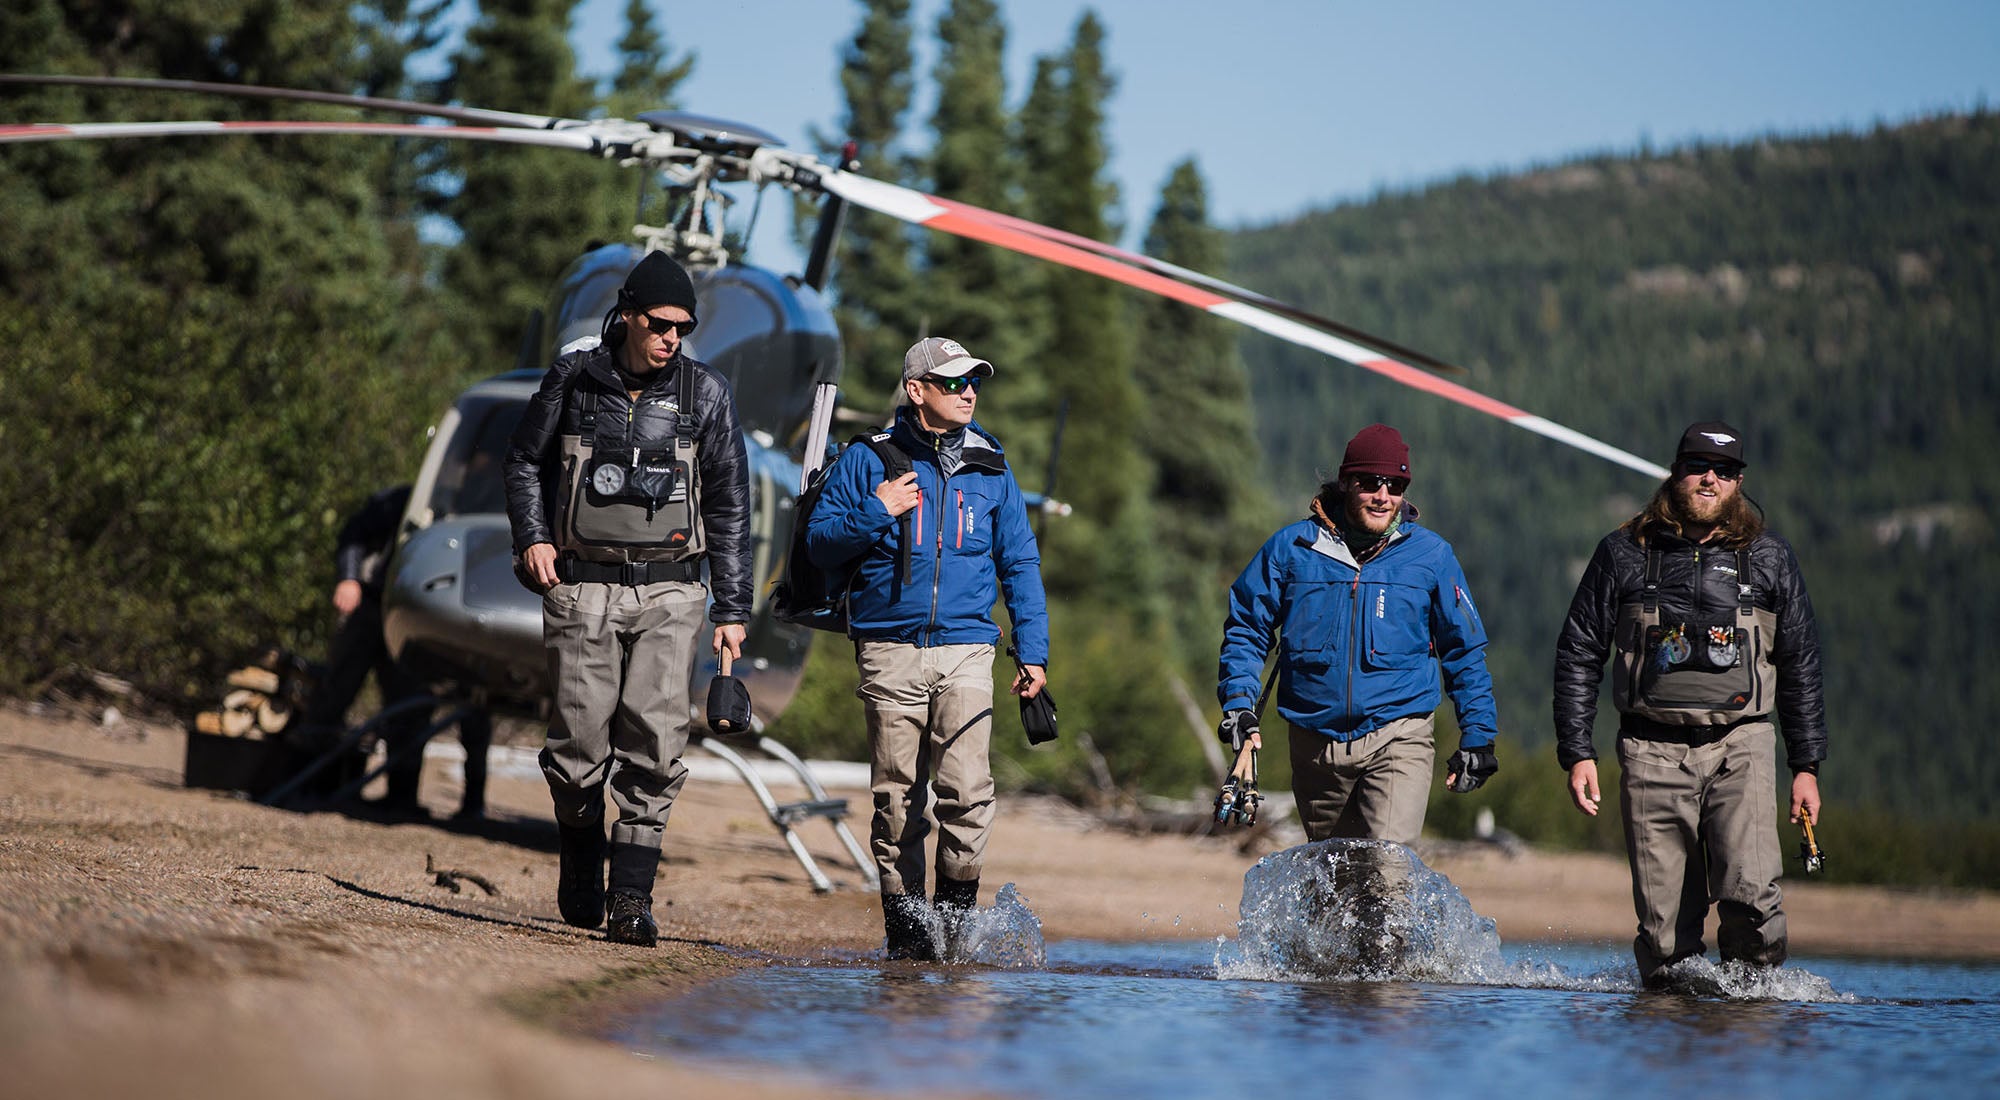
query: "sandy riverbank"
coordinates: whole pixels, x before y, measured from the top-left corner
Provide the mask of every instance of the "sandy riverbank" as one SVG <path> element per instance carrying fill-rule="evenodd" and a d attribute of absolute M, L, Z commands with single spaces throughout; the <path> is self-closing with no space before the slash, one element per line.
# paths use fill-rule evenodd
<path fill-rule="evenodd" d="M 616 947 L 561 923 L 554 912 L 555 837 L 538 780 L 497 779 L 490 821 L 475 829 L 286 813 L 181 785 L 184 736 L 173 728 L 126 721 L 112 728 L 0 709 L 0 1095 L 75 1097 L 561 1097 L 659 1095 L 719 1086 L 745 1097 L 797 1095 L 802 1083 L 759 1072 L 754 1079 L 636 1057 L 587 1034 L 604 1015 L 589 994 L 662 995 L 741 964 L 740 948 L 791 956 L 866 955 L 880 947 L 879 912 L 827 828 L 816 823 L 802 833 L 840 890 L 817 896 L 745 787 L 732 781 L 691 781 L 670 825 L 658 911 L 667 940 L 654 952 Z M 1051 803 L 1004 801 L 985 884 L 1017 883 L 1053 939 L 1209 938 L 1232 933 L 1248 854 L 1221 840 L 1124 835 Z M 1446 848 L 1426 854 L 1509 939 L 1625 940 L 1633 922 L 1623 862 L 1605 857 Z M 1924 894 L 1792 884 L 1787 889 L 1795 951 L 1995 957 L 2000 896 Z M 426 861 L 486 877 L 500 893 L 451 892 L 426 871 Z M 424 797 L 439 814 L 455 806 L 457 791 L 441 776 L 429 777 Z"/>

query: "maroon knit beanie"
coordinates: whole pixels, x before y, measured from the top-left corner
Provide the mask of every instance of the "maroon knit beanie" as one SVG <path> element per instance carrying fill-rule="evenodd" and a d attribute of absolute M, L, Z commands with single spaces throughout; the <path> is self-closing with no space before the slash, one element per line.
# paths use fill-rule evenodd
<path fill-rule="evenodd" d="M 1396 429 L 1380 424 L 1373 424 L 1363 429 L 1348 442 L 1339 471 L 1341 477 L 1357 473 L 1375 474 L 1386 477 L 1410 478 L 1409 449 Z"/>

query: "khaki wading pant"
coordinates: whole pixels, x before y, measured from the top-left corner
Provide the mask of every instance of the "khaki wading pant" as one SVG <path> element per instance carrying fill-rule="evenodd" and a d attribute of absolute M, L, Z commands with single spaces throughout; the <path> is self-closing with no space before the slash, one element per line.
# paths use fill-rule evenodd
<path fill-rule="evenodd" d="M 935 865 L 940 875 L 962 881 L 978 879 L 996 805 L 989 761 L 993 693 L 992 666 L 995 650 L 989 643 L 923 647 L 896 642 L 857 641 L 858 696 L 864 704 L 871 749 L 871 846 L 884 894 L 924 895 L 926 879 L 924 841 L 928 834 L 925 780 L 934 776 L 929 787 L 940 832 Z"/>
<path fill-rule="evenodd" d="M 1777 966 L 1787 957 L 1786 925 L 1778 882 L 1782 869 L 1774 812 L 1775 783 L 1774 724 L 1751 721 L 1710 745 L 1691 746 L 1620 736 L 1617 748 L 1622 769 L 1621 802 L 1639 926 L 1633 949 L 1642 981 L 1664 966 L 1704 952 L 1703 926 L 1711 899 L 1717 903 L 1719 945 L 1722 958 Z"/>
<path fill-rule="evenodd" d="M 1337 742 L 1313 730 L 1289 726 L 1288 737 L 1296 807 L 1309 841 L 1337 838 L 1381 839 L 1409 845 L 1418 840 L 1425 814 L 1434 762 L 1434 714 L 1393 719 L 1376 731 L 1350 742 Z"/>
<path fill-rule="evenodd" d="M 659 849 L 669 811 L 688 774 L 680 759 L 688 744 L 691 721 L 689 696 L 695 641 L 706 606 L 706 586 L 688 582 L 661 582 L 640 586 L 590 582 L 558 585 L 544 596 L 544 636 L 555 700 L 540 762 L 561 824 L 578 828 L 602 822 L 604 788 L 608 783 L 617 814 L 610 836 L 612 841 Z"/>

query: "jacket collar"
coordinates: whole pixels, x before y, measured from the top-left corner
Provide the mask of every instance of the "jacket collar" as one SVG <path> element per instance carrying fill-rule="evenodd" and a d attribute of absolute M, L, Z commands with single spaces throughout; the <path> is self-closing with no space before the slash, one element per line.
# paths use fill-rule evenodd
<path fill-rule="evenodd" d="M 989 472 L 1005 470 L 1004 453 L 999 441 L 974 420 L 961 430 L 961 464 Z M 938 435 L 927 431 L 917 422 L 913 408 L 906 405 L 897 409 L 896 420 L 891 430 L 891 438 L 914 458 L 936 460 Z"/>

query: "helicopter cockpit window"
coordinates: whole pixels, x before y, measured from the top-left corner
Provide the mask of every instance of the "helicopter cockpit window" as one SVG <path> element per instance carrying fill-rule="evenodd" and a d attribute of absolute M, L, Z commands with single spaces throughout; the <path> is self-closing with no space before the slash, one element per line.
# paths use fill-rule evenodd
<path fill-rule="evenodd" d="M 506 502 L 502 470 L 511 437 L 526 402 L 522 399 L 488 399 L 468 401 L 461 409 L 461 418 L 437 475 L 429 503 L 434 516 L 441 518 L 453 515 L 506 513 Z"/>

